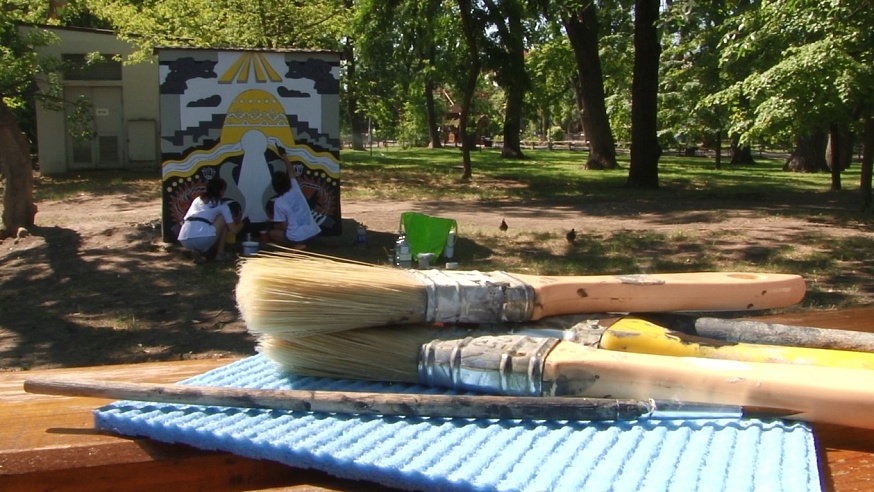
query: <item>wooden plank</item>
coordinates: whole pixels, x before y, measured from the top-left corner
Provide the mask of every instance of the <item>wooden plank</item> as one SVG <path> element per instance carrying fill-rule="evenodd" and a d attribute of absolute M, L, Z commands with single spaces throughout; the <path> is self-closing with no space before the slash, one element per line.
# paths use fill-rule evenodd
<path fill-rule="evenodd" d="M 860 429 L 833 425 L 817 424 L 813 426 L 817 444 L 823 488 L 828 492 L 860 491 L 865 492 L 874 490 L 874 430 Z M 769 322 L 869 332 L 874 332 L 874 306 L 836 311 L 824 311 L 791 313 L 761 317 L 756 319 Z"/>
<path fill-rule="evenodd" d="M 90 377 L 110 380 L 173 383 L 230 363 L 236 359 L 219 359 L 66 369 L 32 372 L 0 373 L 0 457 L 0 490 L 62 490 L 77 491 L 118 490 L 120 482 L 126 490 L 170 490 L 193 489 L 221 491 L 274 489 L 303 492 L 334 490 L 370 491 L 386 489 L 369 483 L 340 480 L 323 473 L 303 470 L 268 461 L 247 459 L 224 453 L 202 451 L 182 445 L 165 444 L 145 439 L 126 438 L 99 432 L 93 428 L 92 410 L 110 401 L 90 399 L 28 394 L 22 390 L 23 379 L 37 374 Z M 836 426 L 814 425 L 824 490 L 837 492 L 874 490 L 874 431 Z M 847 310 L 792 313 L 756 318 L 772 322 L 874 332 L 874 307 Z"/>
<path fill-rule="evenodd" d="M 228 453 L 204 451 L 184 445 L 162 443 L 150 440 L 117 436 L 94 429 L 92 411 L 112 401 L 90 398 L 63 397 L 25 393 L 22 388 L 24 379 L 35 375 L 75 377 L 94 377 L 111 380 L 173 383 L 230 363 L 237 359 L 205 360 L 63 369 L 29 372 L 0 373 L 0 454 L 0 490 L 30 491 L 43 490 L 66 491 L 118 491 L 121 483 L 127 491 L 182 490 L 236 491 L 276 488 L 301 492 L 336 490 L 385 490 L 370 483 L 341 480 L 321 472 L 297 469 L 276 462 L 239 457 Z"/>

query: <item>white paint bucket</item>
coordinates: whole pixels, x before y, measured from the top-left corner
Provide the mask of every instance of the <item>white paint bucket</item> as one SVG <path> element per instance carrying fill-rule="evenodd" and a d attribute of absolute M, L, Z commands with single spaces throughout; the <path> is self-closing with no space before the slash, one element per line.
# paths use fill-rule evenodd
<path fill-rule="evenodd" d="M 258 252 L 259 246 L 259 242 L 255 241 L 243 241 L 242 244 L 242 256 L 251 256 Z"/>

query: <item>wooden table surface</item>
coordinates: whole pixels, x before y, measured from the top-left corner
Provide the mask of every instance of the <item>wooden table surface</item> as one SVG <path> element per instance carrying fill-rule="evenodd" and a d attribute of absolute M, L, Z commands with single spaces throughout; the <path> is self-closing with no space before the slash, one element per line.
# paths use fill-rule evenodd
<path fill-rule="evenodd" d="M 123 381 L 172 383 L 230 363 L 235 359 L 218 359 L 24 372 L 0 373 L 0 490 L 106 491 L 123 489 L 127 491 L 182 490 L 236 491 L 249 490 L 338 491 L 377 491 L 385 488 L 371 483 L 342 480 L 320 472 L 295 468 L 265 460 L 253 460 L 221 452 L 207 452 L 183 445 L 165 444 L 150 440 L 116 436 L 94 430 L 92 410 L 111 402 L 107 400 L 27 394 L 22 389 L 24 379 L 33 376 L 74 376 Z M 874 431 L 836 426 L 814 425 L 823 489 L 836 492 L 874 490 Z M 838 311 L 823 311 L 764 317 L 763 320 L 792 324 L 874 332 L 874 311 L 873 307 Z"/>

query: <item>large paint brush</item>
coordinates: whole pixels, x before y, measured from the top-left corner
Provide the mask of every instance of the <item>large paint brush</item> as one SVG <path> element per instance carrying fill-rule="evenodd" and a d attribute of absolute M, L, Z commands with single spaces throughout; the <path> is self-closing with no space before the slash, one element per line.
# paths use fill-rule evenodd
<path fill-rule="evenodd" d="M 236 292 L 237 304 L 249 330 L 256 334 L 280 335 L 287 338 L 366 327 L 410 323 L 477 323 L 524 322 L 562 314 L 616 312 L 725 311 L 756 311 L 790 306 L 800 302 L 805 293 L 805 282 L 800 276 L 784 274 L 701 272 L 636 275 L 546 276 L 494 272 L 426 270 L 405 270 L 340 260 L 305 253 L 280 251 L 250 257 L 241 264 Z"/>
<path fill-rule="evenodd" d="M 568 396 L 671 400 L 713 404 L 795 409 L 797 413 L 786 418 L 874 429 L 874 371 L 869 370 L 629 353 L 598 349 L 565 340 L 514 335 L 480 336 L 428 341 L 429 336 L 459 336 L 436 327 L 412 326 L 370 328 L 288 340 L 265 337 L 260 340 L 260 350 L 294 374 L 389 381 L 401 381 L 491 394 L 537 396 Z"/>

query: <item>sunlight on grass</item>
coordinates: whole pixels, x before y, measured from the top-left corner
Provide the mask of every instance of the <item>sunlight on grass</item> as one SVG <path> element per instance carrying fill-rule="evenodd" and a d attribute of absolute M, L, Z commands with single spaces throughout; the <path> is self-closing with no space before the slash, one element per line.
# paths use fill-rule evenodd
<path fill-rule="evenodd" d="M 47 201 L 68 199 L 72 197 L 87 196 L 126 195 L 133 199 L 140 199 L 145 200 L 159 198 L 161 194 L 161 186 L 159 177 L 157 173 L 93 172 L 46 176 L 36 176 L 34 180 L 34 194 L 37 201 Z"/>

